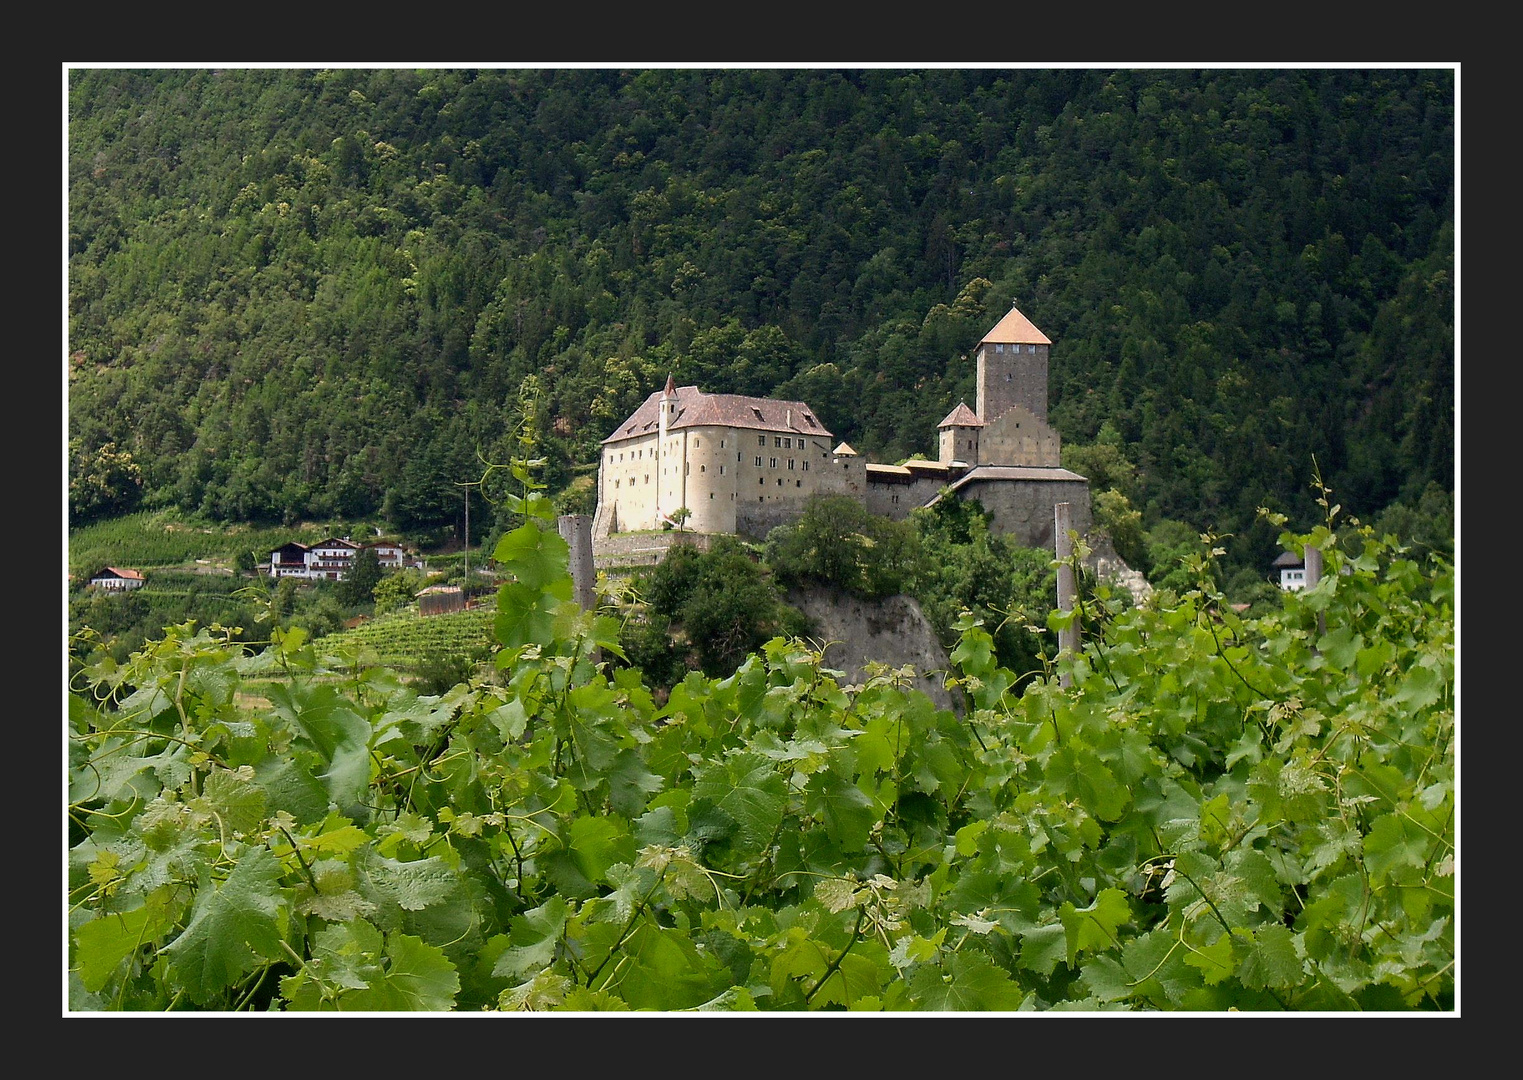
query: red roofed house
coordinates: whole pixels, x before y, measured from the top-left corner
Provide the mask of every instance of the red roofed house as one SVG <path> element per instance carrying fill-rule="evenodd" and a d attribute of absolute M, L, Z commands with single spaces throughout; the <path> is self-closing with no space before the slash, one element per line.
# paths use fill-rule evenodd
<path fill-rule="evenodd" d="M 656 529 L 680 507 L 691 511 L 683 527 L 694 532 L 762 536 L 773 526 L 797 518 L 809 497 L 818 493 L 861 495 L 864 485 L 863 461 L 854 454 L 836 455 L 831 433 L 804 402 L 702 392 L 695 386 L 678 387 L 670 376 L 663 390 L 650 396 L 603 443 L 593 535 L 596 542 L 614 533 Z"/>
<path fill-rule="evenodd" d="M 145 581 L 144 576 L 139 571 L 112 567 L 106 567 L 91 576 L 88 580 L 88 586 L 110 591 L 126 591 L 141 587 Z"/>

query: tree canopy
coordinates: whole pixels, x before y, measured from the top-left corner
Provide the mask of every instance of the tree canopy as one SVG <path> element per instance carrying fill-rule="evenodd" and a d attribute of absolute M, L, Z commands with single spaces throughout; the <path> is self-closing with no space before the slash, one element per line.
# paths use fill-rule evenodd
<path fill-rule="evenodd" d="M 806 399 L 835 433 L 878 461 L 934 452 L 937 420 L 973 390 L 972 344 L 1015 301 L 1052 339 L 1051 420 L 1069 446 L 1101 446 L 1147 528 L 1166 517 L 1235 534 L 1253 563 L 1274 557 L 1274 532 L 1253 522 L 1258 505 L 1280 505 L 1303 527 L 1319 516 L 1305 481 L 1313 454 L 1342 503 L 1369 518 L 1397 500 L 1414 506 L 1429 484 L 1453 491 L 1455 78 L 1451 69 L 504 70 L 71 69 L 68 82 L 69 427 L 76 514 L 119 512 L 139 494 L 124 457 L 140 470 L 142 503 L 267 522 L 383 513 L 397 530 L 458 527 L 466 508 L 458 487 L 531 435 L 557 492 L 595 462 L 599 439 L 672 373 L 705 389 Z M 534 379 L 541 407 L 526 419 L 518 391 Z"/>

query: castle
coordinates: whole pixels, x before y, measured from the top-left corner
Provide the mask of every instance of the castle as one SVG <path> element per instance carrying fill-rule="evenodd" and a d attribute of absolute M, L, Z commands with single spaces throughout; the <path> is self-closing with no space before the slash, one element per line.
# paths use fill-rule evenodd
<path fill-rule="evenodd" d="M 1028 547 L 1053 547 L 1053 505 L 1068 502 L 1073 529 L 1086 534 L 1092 521 L 1088 479 L 1059 466 L 1060 437 L 1047 421 L 1049 339 L 1014 307 L 977 343 L 976 410 L 960 402 L 939 425 L 939 458 L 896 465 L 869 463 L 844 442 L 837 442 L 805 402 L 705 393 L 695 386 L 677 387 L 671 377 L 603 441 L 597 483 L 597 507 L 592 526 L 594 550 L 611 548 L 618 534 L 657 530 L 674 523 L 700 534 L 729 533 L 760 540 L 772 527 L 796 521 L 813 495 L 840 495 L 857 499 L 875 513 L 901 520 L 915 508 L 932 504 L 946 491 L 959 498 L 978 500 L 989 513 L 992 527 Z"/>

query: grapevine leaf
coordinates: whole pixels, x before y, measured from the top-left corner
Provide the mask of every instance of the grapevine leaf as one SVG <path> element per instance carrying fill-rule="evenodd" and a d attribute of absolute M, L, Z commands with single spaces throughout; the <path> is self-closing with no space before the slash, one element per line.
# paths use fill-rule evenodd
<path fill-rule="evenodd" d="M 1019 1008 L 1027 995 L 1000 968 L 978 953 L 944 953 L 943 965 L 928 964 L 916 969 L 909 981 L 910 993 L 918 1008 L 939 1011 L 974 1012 L 1013 1011 Z"/>
<path fill-rule="evenodd" d="M 280 942 L 286 907 L 278 888 L 280 869 L 275 857 L 263 847 L 250 849 L 237 860 L 227 879 L 218 886 L 203 875 L 185 930 L 161 952 L 168 959 L 168 973 L 174 985 L 199 1004 L 212 1005 L 237 979 L 263 962 L 283 957 Z"/>
<path fill-rule="evenodd" d="M 692 789 L 694 799 L 710 799 L 736 821 L 737 831 L 731 842 L 737 854 L 744 857 L 760 854 L 773 837 L 786 809 L 788 797 L 787 783 L 768 760 L 756 755 L 738 753 L 723 762 L 697 772 Z"/>
<path fill-rule="evenodd" d="M 1122 949 L 1122 962 L 1137 995 L 1144 996 L 1161 1006 L 1178 1005 L 1189 991 L 1201 985 L 1201 975 L 1184 962 L 1188 951 L 1179 940 L 1175 930 L 1165 924 L 1130 940 Z"/>
<path fill-rule="evenodd" d="M 1130 795 L 1101 760 L 1090 751 L 1066 744 L 1053 753 L 1045 768 L 1045 775 L 1056 793 L 1073 795 L 1092 813 L 1102 821 L 1117 821 L 1130 801 Z"/>
<path fill-rule="evenodd" d="M 815 886 L 814 895 L 829 913 L 837 913 L 855 906 L 859 883 L 852 878 L 827 878 L 819 881 Z"/>
<path fill-rule="evenodd" d="M 1022 969 L 1033 971 L 1042 976 L 1050 976 L 1059 960 L 1066 962 L 1067 950 L 1066 930 L 1061 921 L 1032 928 L 1022 932 L 1019 965 Z"/>
<path fill-rule="evenodd" d="M 632 835 L 623 821 L 612 817 L 579 817 L 570 824 L 566 838 L 571 857 L 582 875 L 590 882 L 602 882 L 609 867 L 619 862 L 633 863 L 636 856 Z"/>
<path fill-rule="evenodd" d="M 828 836 L 846 852 L 859 851 L 865 846 L 877 815 L 871 799 L 851 782 L 829 770 L 812 775 L 807 788 L 807 809 L 821 818 Z"/>
<path fill-rule="evenodd" d="M 565 995 L 560 1004 L 551 1006 L 554 1011 L 583 1012 L 602 1012 L 629 1011 L 630 1007 L 626 1002 L 604 989 L 593 991 L 581 986 L 573 986 Z M 723 1003 L 713 1007 L 723 1009 L 731 1006 Z"/>
<path fill-rule="evenodd" d="M 729 973 L 715 957 L 699 951 L 695 942 L 686 934 L 661 927 L 652 922 L 642 921 L 621 947 L 625 962 L 618 966 L 617 975 L 601 983 L 599 988 L 611 990 L 637 1010 L 651 1009 L 665 1011 L 695 1008 L 729 987 Z M 604 974 L 613 969 L 611 964 Z"/>
<path fill-rule="evenodd" d="M 236 770 L 216 769 L 205 778 L 202 797 L 192 802 L 193 807 L 214 813 L 233 834 L 251 832 L 264 818 L 267 796 L 254 782 L 254 770 L 248 766 L 241 766 Z"/>
<path fill-rule="evenodd" d="M 1065 930 L 1067 949 L 1066 962 L 1070 969 L 1075 968 L 1079 952 L 1107 950 L 1119 944 L 1117 933 L 1119 926 L 1131 918 L 1131 910 L 1124 893 L 1112 887 L 1101 892 L 1092 904 L 1083 909 L 1078 909 L 1069 901 L 1060 906 L 1059 915 Z"/>
<path fill-rule="evenodd" d="M 1425 863 L 1433 838 L 1401 814 L 1390 813 L 1382 815 L 1374 820 L 1363 840 L 1364 861 L 1375 885 L 1388 880 L 1405 880 L 1405 876 L 1399 872 L 1403 868 L 1421 868 Z"/>
<path fill-rule="evenodd" d="M 1183 958 L 1185 963 L 1201 972 L 1204 983 L 1209 986 L 1216 985 L 1234 974 L 1237 966 L 1234 958 L 1232 935 L 1223 932 L 1212 945 L 1196 946 L 1185 953 Z"/>
<path fill-rule="evenodd" d="M 546 903 L 512 919 L 510 933 L 512 944 L 498 959 L 492 970 L 492 976 L 518 978 L 530 972 L 548 967 L 554 959 L 557 943 L 564 932 L 570 912 L 568 904 L 559 896 L 552 896 Z"/>
<path fill-rule="evenodd" d="M 644 811 L 648 796 L 661 791 L 665 783 L 662 777 L 648 769 L 638 751 L 632 747 L 620 752 L 607 776 L 609 784 L 609 802 L 614 809 L 627 817 L 634 818 Z"/>
<path fill-rule="evenodd" d="M 1101 954 L 1090 958 L 1083 967 L 1080 978 L 1083 985 L 1089 988 L 1091 995 L 1099 1002 L 1116 1002 L 1130 997 L 1133 991 L 1128 974 L 1120 963 L 1112 956 Z"/>
<path fill-rule="evenodd" d="M 162 898 L 151 899 L 134 910 L 121 913 L 105 913 L 79 927 L 74 933 L 75 946 L 74 965 L 82 984 L 87 991 L 98 992 L 104 988 L 123 960 L 143 945 L 153 943 L 173 926 L 173 913 L 167 910 Z"/>
<path fill-rule="evenodd" d="M 554 622 L 554 608 L 559 603 L 554 597 L 521 582 L 508 582 L 499 587 L 498 612 L 495 622 L 495 636 L 507 651 L 532 643 L 546 643 L 551 640 Z"/>
<path fill-rule="evenodd" d="M 1241 934 L 1234 935 L 1235 946 L 1241 957 L 1238 967 L 1238 978 L 1248 989 L 1287 988 L 1298 985 L 1303 976 L 1303 963 L 1296 950 L 1294 937 L 1289 929 L 1279 924 L 1267 924 L 1254 929 L 1251 940 L 1245 944 Z"/>
<path fill-rule="evenodd" d="M 568 587 L 562 599 L 569 599 L 569 544 L 556 533 L 542 528 L 531 521 L 503 535 L 495 550 L 494 561 L 506 572 L 514 576 L 520 583 L 537 592 L 546 590 L 565 579 Z"/>
<path fill-rule="evenodd" d="M 343 995 L 340 1000 L 341 1008 L 347 1011 L 394 1012 L 403 1011 L 447 1011 L 453 1008 L 455 997 L 461 988 L 457 970 L 440 949 L 410 935 L 392 933 L 386 940 L 387 968 L 384 975 L 364 989 Z"/>
<path fill-rule="evenodd" d="M 362 862 L 366 896 L 392 903 L 407 911 L 417 911 L 447 899 L 460 884 L 456 872 L 440 858 L 431 858 L 409 862 L 403 862 L 373 854 Z"/>

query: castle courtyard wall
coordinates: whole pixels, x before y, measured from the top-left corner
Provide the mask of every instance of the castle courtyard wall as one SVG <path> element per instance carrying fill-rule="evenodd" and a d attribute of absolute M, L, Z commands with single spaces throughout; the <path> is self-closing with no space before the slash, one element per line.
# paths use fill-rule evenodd
<path fill-rule="evenodd" d="M 1054 550 L 1054 505 L 1069 502 L 1071 527 L 1082 535 L 1086 535 L 1094 524 L 1088 480 L 1025 480 L 997 479 L 980 481 L 975 479 L 963 484 L 956 493 L 963 500 L 978 500 L 989 514 L 992 531 L 1008 535 L 1021 546 Z"/>

